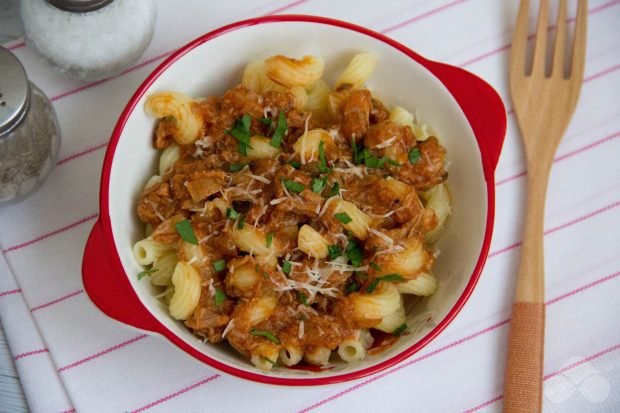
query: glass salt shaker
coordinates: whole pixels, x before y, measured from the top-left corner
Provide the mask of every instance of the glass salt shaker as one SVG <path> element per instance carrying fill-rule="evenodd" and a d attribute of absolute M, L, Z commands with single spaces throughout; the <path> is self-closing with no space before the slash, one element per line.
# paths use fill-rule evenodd
<path fill-rule="evenodd" d="M 17 202 L 35 191 L 47 178 L 55 166 L 60 144 L 60 130 L 54 109 L 46 95 L 34 84 L 29 81 L 23 67 L 17 58 L 7 49 L 0 46 L 0 207 Z"/>
<path fill-rule="evenodd" d="M 46 62 L 58 69 L 68 77 L 91 81 L 97 80 L 115 75 L 123 71 L 140 57 L 150 42 L 153 34 L 156 15 L 156 9 L 153 0 L 21 0 L 20 11 L 26 41 Z"/>

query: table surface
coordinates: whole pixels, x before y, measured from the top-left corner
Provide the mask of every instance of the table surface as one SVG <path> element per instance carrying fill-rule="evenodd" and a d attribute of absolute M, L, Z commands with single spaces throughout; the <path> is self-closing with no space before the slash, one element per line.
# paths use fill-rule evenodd
<path fill-rule="evenodd" d="M 27 412 L 27 406 L 6 340 L 2 327 L 0 325 L 0 412 Z M 0 44 L 8 42 L 21 36 L 21 29 L 17 13 L 18 0 L 0 0 Z"/>

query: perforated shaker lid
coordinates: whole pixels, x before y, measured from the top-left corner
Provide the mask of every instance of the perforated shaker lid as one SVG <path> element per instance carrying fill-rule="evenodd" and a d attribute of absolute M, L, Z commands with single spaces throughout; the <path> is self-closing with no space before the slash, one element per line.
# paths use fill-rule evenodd
<path fill-rule="evenodd" d="M 21 122 L 29 108 L 30 98 L 30 88 L 28 79 L 25 71 L 19 60 L 7 49 L 0 46 L 0 138 L 15 129 Z"/>
<path fill-rule="evenodd" d="M 45 0 L 50 4 L 58 8 L 66 11 L 73 12 L 84 13 L 96 10 L 105 6 L 114 0 Z"/>

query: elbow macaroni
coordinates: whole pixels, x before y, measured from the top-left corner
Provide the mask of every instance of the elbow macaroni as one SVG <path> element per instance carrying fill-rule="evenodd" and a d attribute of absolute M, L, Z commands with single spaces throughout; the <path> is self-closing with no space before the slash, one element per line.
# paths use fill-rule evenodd
<path fill-rule="evenodd" d="M 368 53 L 362 53 L 354 56 L 349 64 L 342 73 L 336 84 L 336 89 L 338 89 L 347 84 L 351 89 L 355 89 L 365 84 L 375 70 L 377 59 L 375 55 Z"/>
<path fill-rule="evenodd" d="M 170 116 L 174 118 L 176 126 L 174 130 L 173 137 L 176 142 L 181 145 L 189 145 L 202 136 L 203 127 L 202 124 L 202 119 L 192 107 L 193 99 L 187 95 L 177 92 L 158 92 L 148 97 L 145 103 L 145 111 L 148 116 L 160 118 Z"/>
<path fill-rule="evenodd" d="M 170 300 L 169 309 L 171 316 L 178 320 L 185 320 L 192 314 L 199 301 L 201 290 L 201 280 L 200 276 L 194 267 L 184 262 L 180 261 L 176 266 L 172 278 L 172 283 L 174 287 L 174 292 Z"/>

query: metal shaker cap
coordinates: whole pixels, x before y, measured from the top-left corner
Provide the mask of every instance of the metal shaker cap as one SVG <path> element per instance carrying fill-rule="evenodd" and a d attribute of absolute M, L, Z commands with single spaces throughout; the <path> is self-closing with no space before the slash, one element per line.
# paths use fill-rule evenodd
<path fill-rule="evenodd" d="M 90 12 L 101 8 L 107 5 L 114 0 L 45 0 L 50 4 L 62 10 L 71 12 L 84 13 Z"/>
<path fill-rule="evenodd" d="M 19 126 L 28 111 L 30 102 L 30 85 L 25 71 L 22 65 L 15 55 L 5 48 L 0 46 L 0 138 L 9 133 Z"/>

